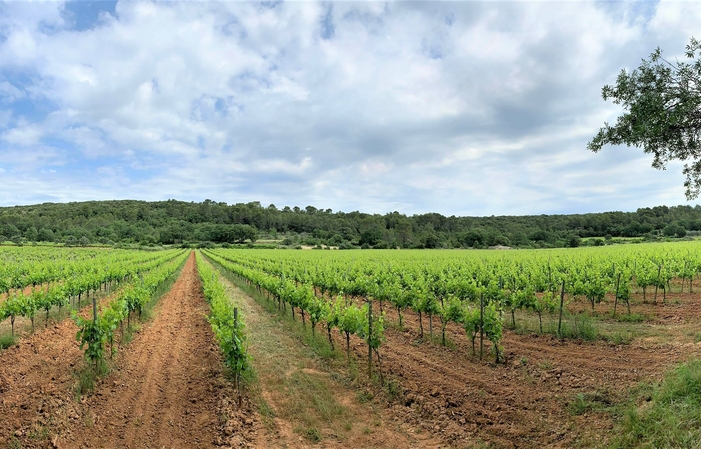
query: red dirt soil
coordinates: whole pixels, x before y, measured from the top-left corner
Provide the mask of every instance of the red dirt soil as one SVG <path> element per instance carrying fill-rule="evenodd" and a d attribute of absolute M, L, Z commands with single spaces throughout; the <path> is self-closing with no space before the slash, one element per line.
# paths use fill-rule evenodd
<path fill-rule="evenodd" d="M 224 368 L 209 325 L 206 319 L 206 304 L 197 272 L 193 252 L 171 291 L 160 300 L 154 321 L 145 327 L 128 347 L 114 372 L 97 389 L 97 393 L 86 400 L 83 409 L 84 420 L 76 422 L 70 434 L 58 441 L 62 448 L 137 448 L 146 447 L 189 448 L 210 448 L 228 443 L 219 435 L 235 433 L 240 437 L 235 441 L 245 445 L 247 427 L 252 428 L 254 423 L 246 411 L 235 411 L 232 405 L 233 390 L 224 375 Z"/>
<path fill-rule="evenodd" d="M 462 329 L 451 323 L 445 334 L 456 346 L 452 349 L 431 342 L 420 342 L 418 315 L 405 310 L 404 330 L 386 329 L 386 341 L 381 348 L 383 370 L 402 385 L 403 400 L 392 406 L 393 411 L 438 436 L 451 446 L 462 447 L 477 443 L 488 443 L 489 447 L 520 448 L 556 447 L 565 448 L 581 443 L 586 447 L 602 443 L 597 436 L 613 426 L 610 416 L 603 414 L 574 415 L 566 409 L 577 393 L 600 393 L 604 401 L 613 401 L 639 382 L 658 379 L 665 369 L 701 353 L 701 345 L 692 343 L 677 344 L 665 343 L 654 344 L 633 342 L 629 345 L 612 345 L 601 341 L 590 343 L 574 340 L 562 340 L 546 335 L 519 335 L 506 331 L 503 342 L 506 353 L 506 363 L 495 365 L 489 352 L 490 342 L 485 340 L 486 357 L 482 363 L 472 354 L 471 343 Z M 665 307 L 665 321 L 686 321 L 689 314 L 701 315 L 701 308 L 693 306 L 700 300 L 684 294 L 687 304 L 683 307 Z M 354 349 L 359 358 L 367 358 L 367 347 L 356 339 Z M 385 308 L 387 323 L 397 323 L 396 311 Z M 434 337 L 440 338 L 440 325 L 434 317 Z M 428 319 L 424 317 L 425 338 L 428 338 Z M 379 306 L 374 303 L 375 313 L 379 313 Z M 340 337 L 337 344 L 345 344 Z"/>
<path fill-rule="evenodd" d="M 0 352 L 0 416 L 4 416 L 0 423 L 0 448 L 14 440 L 21 443 L 24 448 L 44 447 L 43 440 L 63 432 L 71 419 L 77 419 L 75 398 L 76 373 L 83 363 L 82 352 L 75 338 L 78 328 L 71 319 L 66 319 L 21 339 L 18 344 Z M 85 307 L 80 314 L 84 316 L 91 314 L 91 307 Z M 100 299 L 102 306 L 110 301 L 111 296 Z"/>
<path fill-rule="evenodd" d="M 0 353 L 0 442 L 0 447 L 20 444 L 22 448 L 153 447 L 193 447 L 242 446 L 255 435 L 252 405 L 245 399 L 242 410 L 234 405 L 232 388 L 224 375 L 224 369 L 206 317 L 206 305 L 192 255 L 180 277 L 156 307 L 156 316 L 118 356 L 113 372 L 96 385 L 95 393 L 76 402 L 76 389 L 80 372 L 85 369 L 83 354 L 75 340 L 77 329 L 72 320 L 67 319 L 23 339 L 19 344 Z M 91 314 L 91 307 L 86 307 L 81 314 Z M 110 302 L 103 298 L 102 306 Z"/>

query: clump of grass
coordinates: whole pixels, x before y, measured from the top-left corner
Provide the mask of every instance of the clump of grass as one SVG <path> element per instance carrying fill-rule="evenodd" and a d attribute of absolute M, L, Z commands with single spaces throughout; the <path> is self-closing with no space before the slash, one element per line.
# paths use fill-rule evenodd
<path fill-rule="evenodd" d="M 400 383 L 394 379 L 388 379 L 384 386 L 384 390 L 387 396 L 391 400 L 396 400 L 402 396 L 402 388 Z"/>
<path fill-rule="evenodd" d="M 576 416 L 584 414 L 590 411 L 597 410 L 611 405 L 611 401 L 607 392 L 605 391 L 598 391 L 593 393 L 580 393 L 576 394 L 573 400 L 568 404 L 568 409 L 571 414 Z"/>
<path fill-rule="evenodd" d="M 319 422 L 330 424 L 340 418 L 344 418 L 347 413 L 346 409 L 338 403 L 328 385 L 319 377 L 313 374 L 308 374 L 298 370 L 288 378 L 285 385 L 290 401 L 287 405 L 285 414 L 289 417 L 293 417 L 301 422 L 301 429 L 315 429 Z"/>
<path fill-rule="evenodd" d="M 77 398 L 79 398 L 83 395 L 93 392 L 95 388 L 95 383 L 98 378 L 106 375 L 109 371 L 109 367 L 105 361 L 101 361 L 96 369 L 92 366 L 87 366 L 77 373 L 78 380 L 75 389 Z"/>
<path fill-rule="evenodd" d="M 566 320 L 563 320 L 560 336 L 566 338 L 581 339 L 587 341 L 596 341 L 599 337 L 599 333 L 590 316 L 583 314 L 573 315 Z M 556 324 L 553 333 L 557 334 Z"/>
<path fill-rule="evenodd" d="M 5 349 L 12 346 L 16 343 L 16 339 L 14 338 L 10 335 L 2 335 L 4 336 L 0 336 L 0 350 Z"/>
<path fill-rule="evenodd" d="M 8 445 L 7 447 L 11 449 L 20 449 L 23 447 L 22 446 L 20 442 L 16 437 L 11 437 L 13 438 L 9 440 L 7 444 Z"/>
<path fill-rule="evenodd" d="M 629 331 L 617 331 L 612 334 L 605 337 L 608 342 L 614 345 L 630 344 L 633 340 L 634 336 L 633 332 Z"/>
<path fill-rule="evenodd" d="M 552 361 L 545 359 L 547 360 L 542 360 L 542 361 L 538 363 L 538 367 L 543 370 L 547 370 L 545 371 L 552 369 L 553 367 Z"/>
<path fill-rule="evenodd" d="M 641 398 L 643 405 L 639 407 L 633 403 L 625 414 L 616 438 L 612 443 L 611 447 L 620 449 L 644 447 L 657 448 L 701 448 L 701 385 L 701 360 L 692 360 L 669 372 L 660 384 L 653 386 L 651 395 Z"/>
<path fill-rule="evenodd" d="M 296 429 L 297 432 L 312 443 L 317 443 L 322 440 L 322 436 L 320 432 L 314 427 L 307 428 L 300 428 Z"/>
<path fill-rule="evenodd" d="M 357 394 L 357 398 L 359 403 L 365 403 L 370 402 L 373 398 L 374 400 L 374 396 L 372 392 L 368 390 L 365 390 L 358 393 Z"/>
<path fill-rule="evenodd" d="M 629 314 L 621 314 L 617 315 L 616 319 L 620 322 L 637 323 L 654 320 L 654 315 L 650 314 L 634 313 Z"/>

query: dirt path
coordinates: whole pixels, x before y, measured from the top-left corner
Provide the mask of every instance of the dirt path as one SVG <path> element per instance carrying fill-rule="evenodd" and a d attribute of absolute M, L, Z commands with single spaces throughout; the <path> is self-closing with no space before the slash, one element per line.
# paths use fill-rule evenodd
<path fill-rule="evenodd" d="M 595 395 L 601 406 L 616 401 L 638 382 L 658 379 L 666 369 L 701 353 L 701 345 L 689 342 L 682 345 L 633 341 L 630 345 L 615 346 L 604 342 L 563 341 L 547 335 L 518 335 L 506 331 L 503 343 L 508 359 L 508 364 L 494 365 L 491 353 L 483 363 L 471 354 L 471 344 L 462 329 L 452 325 L 447 328 L 447 338 L 456 345 L 452 349 L 428 342 L 420 342 L 418 332 L 418 316 L 412 312 L 405 312 L 405 328 L 402 332 L 391 326 L 386 332 L 387 339 L 381 350 L 384 368 L 403 385 L 405 402 L 392 406 L 396 413 L 405 415 L 408 420 L 435 432 L 452 445 L 463 447 L 478 443 L 489 443 L 490 447 L 519 448 L 560 447 L 603 447 L 600 435 L 611 429 L 613 424 L 610 415 L 587 412 L 581 416 L 572 413 L 568 407 L 577 394 Z M 366 355 L 364 345 L 356 340 L 354 345 L 358 358 Z M 395 323 L 397 313 L 387 310 L 388 323 Z"/>
<path fill-rule="evenodd" d="M 224 278 L 220 277 L 233 301 L 239 306 L 246 324 L 249 342 L 249 349 L 260 388 L 260 408 L 269 416 L 260 418 L 265 424 L 254 445 L 260 448 L 295 448 L 308 447 L 331 448 L 433 448 L 446 447 L 428 433 L 410 425 L 388 412 L 383 404 L 377 404 L 365 398 L 363 388 L 352 384 L 343 384 L 343 375 L 323 366 L 323 362 L 308 345 L 294 338 L 288 328 L 291 323 L 266 310 L 252 298 Z"/>
<path fill-rule="evenodd" d="M 153 322 L 145 326 L 124 353 L 115 371 L 99 386 L 95 395 L 88 398 L 82 406 L 82 419 L 78 421 L 70 434 L 58 442 L 61 448 L 148 448 L 215 448 L 221 425 L 218 414 L 221 399 L 231 395 L 229 384 L 224 377 L 223 366 L 206 317 L 206 304 L 202 294 L 193 253 L 170 292 L 163 297 L 156 308 Z"/>

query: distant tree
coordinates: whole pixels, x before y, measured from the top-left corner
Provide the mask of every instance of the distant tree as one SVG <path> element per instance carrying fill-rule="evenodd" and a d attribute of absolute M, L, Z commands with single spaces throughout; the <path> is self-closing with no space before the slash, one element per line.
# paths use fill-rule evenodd
<path fill-rule="evenodd" d="M 24 236 L 25 239 L 31 242 L 34 242 L 38 240 L 38 232 L 36 227 L 32 226 L 25 231 Z"/>
<path fill-rule="evenodd" d="M 681 238 L 686 236 L 686 229 L 677 223 L 669 223 L 663 230 L 663 234 L 668 237 L 677 237 Z"/>
<path fill-rule="evenodd" d="M 486 238 L 485 234 L 482 230 L 478 228 L 474 228 L 467 231 L 460 236 L 459 239 L 463 245 L 470 247 L 481 246 L 485 244 Z"/>
<path fill-rule="evenodd" d="M 432 233 L 427 235 L 424 239 L 423 243 L 424 247 L 430 249 L 434 248 L 438 248 L 440 245 L 440 241 L 439 237 L 435 234 Z"/>
<path fill-rule="evenodd" d="M 686 56 L 691 62 L 671 62 L 662 57 L 662 50 L 658 47 L 637 69 L 629 72 L 622 70 L 613 86 L 607 85 L 602 88 L 603 99 L 621 105 L 626 110 L 612 127 L 606 122 L 588 145 L 588 149 L 597 153 L 606 144 L 643 147 L 645 153 L 650 153 L 654 156 L 652 167 L 663 170 L 670 160 L 692 161 L 683 167 L 687 199 L 697 198 L 701 189 L 701 60 L 696 60 L 697 52 L 701 52 L 701 43 L 692 37 L 686 48 Z"/>
<path fill-rule="evenodd" d="M 256 241 L 258 237 L 258 232 L 254 227 L 247 225 L 233 225 L 231 228 L 231 238 L 233 238 L 233 242 L 239 243 L 243 243 L 247 240 L 250 240 L 252 243 Z"/>
<path fill-rule="evenodd" d="M 510 240 L 507 236 L 501 235 L 497 235 L 492 239 L 492 244 L 495 246 L 508 246 L 512 245 Z"/>
<path fill-rule="evenodd" d="M 581 244 L 581 238 L 578 234 L 572 234 L 567 237 L 567 246 L 572 248 L 579 247 Z"/>
<path fill-rule="evenodd" d="M 7 223 L 2 226 L 1 233 L 6 239 L 10 239 L 12 237 L 16 235 L 20 235 L 21 234 L 19 229 L 14 225 L 10 223 Z"/>
<path fill-rule="evenodd" d="M 361 246 L 366 244 L 370 246 L 373 246 L 379 243 L 382 239 L 382 233 L 379 229 L 373 228 L 374 229 L 369 229 L 363 232 L 361 235 L 359 243 Z"/>
<path fill-rule="evenodd" d="M 397 236 L 397 239 L 400 243 L 402 247 L 406 247 L 411 240 L 412 236 L 412 227 L 411 222 L 407 219 L 402 217 L 397 220 L 394 226 L 395 231 Z"/>
<path fill-rule="evenodd" d="M 41 241 L 48 242 L 52 242 L 56 239 L 55 238 L 53 231 L 50 229 L 45 228 L 41 228 L 38 232 L 38 240 Z"/>
<path fill-rule="evenodd" d="M 89 246 L 91 242 L 90 241 L 87 236 L 83 236 L 78 239 L 78 244 L 81 246 L 86 247 L 84 246 Z"/>

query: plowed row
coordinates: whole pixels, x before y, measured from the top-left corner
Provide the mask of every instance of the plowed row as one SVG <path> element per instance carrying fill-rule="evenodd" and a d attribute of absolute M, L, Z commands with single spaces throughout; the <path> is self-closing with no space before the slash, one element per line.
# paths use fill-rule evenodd
<path fill-rule="evenodd" d="M 561 340 L 549 335 L 518 335 L 507 330 L 503 343 L 506 353 L 506 363 L 496 365 L 489 354 L 482 363 L 472 354 L 471 343 L 463 330 L 450 323 L 446 332 L 448 340 L 454 343 L 453 349 L 420 340 L 418 315 L 404 311 L 404 330 L 391 326 L 386 331 L 387 339 L 381 350 L 383 368 L 401 384 L 403 391 L 402 403 L 393 406 L 395 412 L 437 434 L 446 442 L 459 448 L 480 442 L 506 448 L 573 447 L 577 442 L 587 447 L 600 444 L 599 437 L 614 426 L 611 417 L 602 413 L 592 413 L 575 417 L 568 407 L 578 393 L 597 394 L 604 402 L 622 400 L 629 389 L 640 382 L 658 379 L 666 369 L 692 357 L 701 355 L 701 344 L 694 343 L 692 337 L 680 338 L 676 329 L 667 323 L 691 322 L 699 323 L 701 295 L 674 294 L 667 305 L 649 306 L 666 324 L 654 325 L 659 331 L 675 335 L 675 339 L 635 340 L 629 345 L 612 345 L 602 341 L 591 343 L 574 340 Z M 355 350 L 358 357 L 367 358 L 367 350 L 363 344 L 356 342 Z M 397 323 L 397 312 L 385 309 L 388 323 Z M 439 336 L 440 328 L 434 322 L 434 333 Z M 428 338 L 427 320 L 424 316 L 424 330 Z M 375 303 L 375 314 L 380 311 Z"/>

